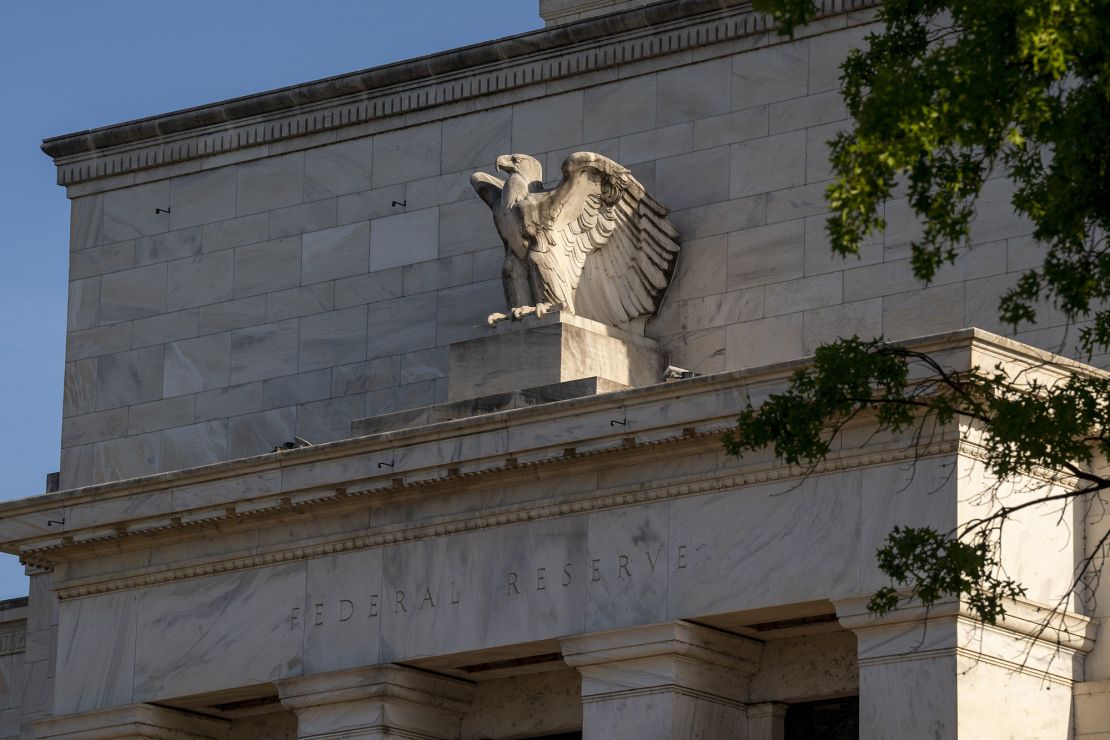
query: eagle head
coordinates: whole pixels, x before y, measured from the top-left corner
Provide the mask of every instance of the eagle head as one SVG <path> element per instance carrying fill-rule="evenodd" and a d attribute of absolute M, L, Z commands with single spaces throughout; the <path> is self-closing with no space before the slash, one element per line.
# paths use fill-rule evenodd
<path fill-rule="evenodd" d="M 542 182 L 542 166 L 538 160 L 526 154 L 508 154 L 498 157 L 495 164 L 496 169 L 511 175 L 518 174 L 522 176 L 528 184 Z"/>

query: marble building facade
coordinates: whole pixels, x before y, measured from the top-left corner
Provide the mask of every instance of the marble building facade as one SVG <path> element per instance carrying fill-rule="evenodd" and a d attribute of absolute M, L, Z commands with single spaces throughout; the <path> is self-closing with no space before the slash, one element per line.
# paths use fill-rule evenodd
<path fill-rule="evenodd" d="M 904 198 L 887 202 L 888 229 L 852 260 L 833 258 L 824 235 L 827 140 L 848 123 L 838 89 L 838 62 L 870 30 L 871 0 L 827 0 L 824 14 L 790 41 L 740 0 L 540 0 L 544 30 L 343 76 L 44 141 L 73 207 L 60 491 L 0 505 L 0 544 L 28 564 L 30 597 L 0 605 L 0 737 L 385 738 L 785 738 L 816 711 L 839 712 L 863 738 L 1110 738 L 1110 650 L 1098 634 L 1110 610 L 1110 584 L 1089 600 L 1066 596 L 1076 562 L 1106 524 L 1085 509 L 1015 522 L 1006 567 L 1030 589 L 1000 625 L 984 628 L 957 604 L 872 618 L 863 606 L 883 580 L 872 555 L 894 524 L 930 524 L 943 531 L 983 510 L 976 493 L 990 485 L 965 429 L 940 429 L 923 452 L 858 422 L 825 465 L 806 476 L 763 455 L 728 458 L 719 441 L 746 399 L 773 393 L 821 342 L 853 334 L 911 341 L 959 368 L 1000 364 L 1051 378 L 1104 371 L 1053 356 L 1075 332 L 1047 307 L 1041 324 L 1005 338 L 995 312 L 999 295 L 1041 255 L 1028 225 L 1009 210 L 1009 182 L 990 180 L 970 250 L 926 287 L 911 278 L 908 243 L 918 231 Z M 541 378 L 474 348 L 516 332 L 609 335 L 577 317 L 554 315 L 490 329 L 485 316 L 503 308 L 500 238 L 468 178 L 510 151 L 536 156 L 552 180 L 573 151 L 595 151 L 623 164 L 669 209 L 682 252 L 660 311 L 631 344 L 657 352 L 661 366 L 632 379 L 592 370 Z M 662 364 L 694 370 L 696 377 L 663 383 Z M 297 436 L 312 446 L 273 452 Z M 1043 616 L 1064 597 L 1066 606 L 1051 623 Z"/>

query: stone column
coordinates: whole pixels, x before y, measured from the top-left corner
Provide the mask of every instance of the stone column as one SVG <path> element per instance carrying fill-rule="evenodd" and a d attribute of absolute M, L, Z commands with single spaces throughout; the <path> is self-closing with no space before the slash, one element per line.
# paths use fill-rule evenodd
<path fill-rule="evenodd" d="M 57 628 L 59 613 L 59 602 L 53 590 L 54 574 L 52 570 L 27 565 L 25 572 L 29 578 L 27 617 L 26 649 L 23 655 L 22 685 L 15 689 L 22 696 L 21 723 L 24 729 L 35 721 L 50 716 L 54 701 L 55 661 L 51 658 L 56 654 Z"/>
<path fill-rule="evenodd" d="M 684 738 L 748 738 L 748 728 L 745 707 L 751 677 L 758 668 L 762 643 L 680 621 L 670 623 L 589 634 L 562 640 L 562 651 L 566 662 L 582 674 L 583 740 L 680 740 Z"/>
<path fill-rule="evenodd" d="M 785 740 L 785 717 L 787 704 L 778 702 L 762 702 L 764 703 L 749 704 L 747 708 L 749 740 Z"/>
<path fill-rule="evenodd" d="M 461 718 L 470 706 L 473 684 L 463 681 L 396 665 L 382 665 L 282 680 L 277 683 L 281 702 L 297 714 L 298 738 L 324 738 L 341 737 L 347 740 L 399 738 L 455 738 L 459 735 Z"/>
<path fill-rule="evenodd" d="M 857 634 L 858 644 L 861 740 L 897 737 L 905 740 L 951 738 L 1069 737 L 1072 684 L 1082 676 L 1082 654 L 1090 650 L 1089 619 L 1069 613 L 1052 617 L 1050 609 L 1026 603 L 1012 603 L 1006 617 L 993 626 L 983 624 L 958 604 L 903 608 L 879 618 L 866 611 L 867 597 L 835 602 L 840 623 Z"/>
<path fill-rule="evenodd" d="M 41 720 L 32 724 L 37 740 L 222 740 L 228 736 L 230 723 L 226 720 L 148 704 L 139 704 L 115 708 L 62 716 Z"/>

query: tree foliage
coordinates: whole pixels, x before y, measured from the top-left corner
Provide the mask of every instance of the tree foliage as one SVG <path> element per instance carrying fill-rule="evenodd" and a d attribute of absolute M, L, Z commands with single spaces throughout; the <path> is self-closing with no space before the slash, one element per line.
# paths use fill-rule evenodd
<path fill-rule="evenodd" d="M 1094 315 L 1081 336 L 1087 348 L 1110 345 L 1110 312 L 1090 309 L 1110 297 L 1110 257 L 1105 236 L 1110 227 L 1110 12 L 1110 0 L 887 0 L 877 8 L 882 30 L 868 36 L 866 48 L 853 50 L 842 66 L 843 96 L 856 127 L 830 141 L 834 180 L 826 192 L 832 216 L 827 224 L 834 252 L 856 255 L 865 236 L 885 227 L 883 204 L 902 185 L 914 212 L 922 219 L 925 234 L 913 244 L 913 273 L 926 282 L 967 243 L 979 195 L 990 176 L 1008 176 L 1016 186 L 1012 206 L 1034 224 L 1034 236 L 1049 248 L 1043 265 L 1027 272 L 1002 302 L 1001 317 L 1010 324 L 1035 320 L 1038 301 L 1052 300 L 1071 321 Z M 774 14 L 786 34 L 815 17 L 818 9 L 812 0 L 757 0 L 757 7 Z"/>
<path fill-rule="evenodd" d="M 843 256 L 857 254 L 865 237 L 885 228 L 884 202 L 902 191 L 923 225 L 922 237 L 912 244 L 912 272 L 926 282 L 968 245 L 979 199 L 990 177 L 1008 177 L 1013 185 L 1012 207 L 1031 221 L 1034 237 L 1045 246 L 1043 264 L 1026 272 L 1000 302 L 1000 317 L 1012 326 L 1036 320 L 1038 306 L 1053 303 L 1070 322 L 1087 321 L 1079 336 L 1086 352 L 1110 346 L 1110 252 L 1106 237 L 1110 223 L 1110 0 L 886 0 L 877 9 L 878 30 L 841 65 L 843 96 L 855 126 L 830 142 L 833 179 L 826 192 L 831 217 L 826 224 L 833 250 Z M 1071 486 L 1010 507 L 1000 503 L 991 515 L 948 532 L 909 527 L 896 528 L 878 554 L 880 569 L 927 605 L 949 597 L 962 597 L 983 620 L 992 623 L 1004 613 L 1006 600 L 1024 594 L 1023 586 L 1005 576 L 998 554 L 1001 525 L 1020 508 L 1089 496 L 1110 487 L 1110 480 L 1095 472 L 1098 460 L 1110 458 L 1110 383 L 1100 376 L 1074 374 L 1061 384 L 1016 383 L 1001 370 L 953 373 L 927 355 L 876 340 L 852 338 L 818 348 L 812 366 L 795 372 L 787 389 L 756 408 L 749 405 L 724 441 L 733 455 L 768 446 L 787 464 L 805 464 L 823 460 L 840 428 L 862 413 L 872 416 L 879 429 L 899 432 L 926 424 L 967 423 L 980 429 L 986 467 L 1001 481 L 1051 470 L 1069 479 Z M 774 15 L 782 33 L 790 34 L 819 14 L 814 0 L 756 0 L 756 8 Z M 869 607 L 882 613 L 897 606 L 899 591 L 887 587 L 875 595 Z M 926 380 L 911 380 L 914 365 L 924 365 Z M 1108 546 L 1105 536 L 1090 552 L 1097 553 Z M 1091 566 L 1090 556 L 1081 563 L 1080 576 Z"/>

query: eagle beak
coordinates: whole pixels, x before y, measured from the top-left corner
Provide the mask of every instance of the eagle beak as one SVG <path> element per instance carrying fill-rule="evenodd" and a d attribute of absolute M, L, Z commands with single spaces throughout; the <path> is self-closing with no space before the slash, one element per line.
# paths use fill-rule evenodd
<path fill-rule="evenodd" d="M 512 172 L 512 159 L 511 155 L 503 155 L 498 157 L 495 163 L 496 170 L 508 173 Z"/>

